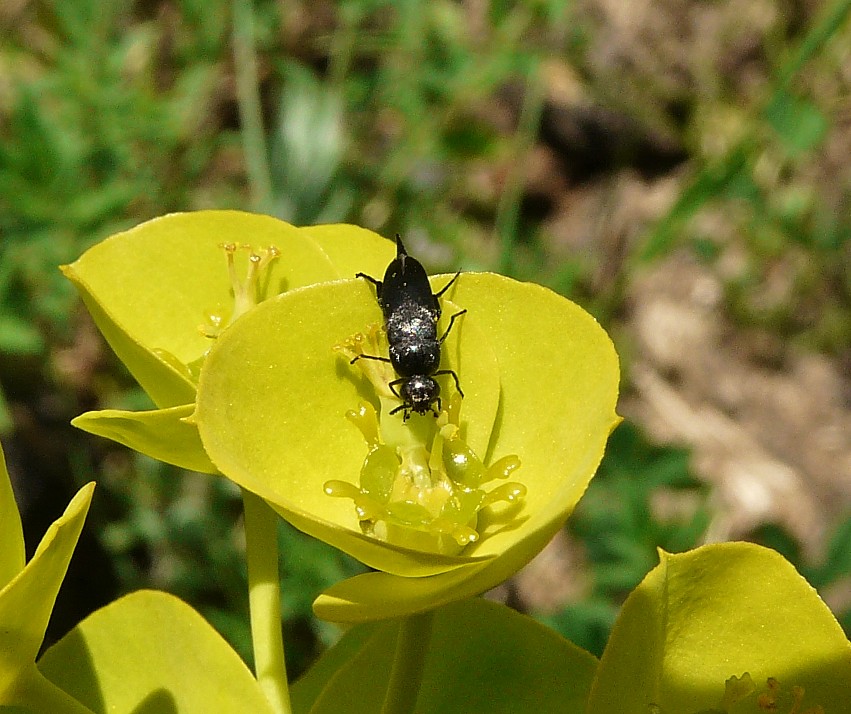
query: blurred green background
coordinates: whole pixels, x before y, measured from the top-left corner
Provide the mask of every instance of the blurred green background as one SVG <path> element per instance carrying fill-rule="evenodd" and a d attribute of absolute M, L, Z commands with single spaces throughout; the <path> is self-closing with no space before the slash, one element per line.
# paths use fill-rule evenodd
<path fill-rule="evenodd" d="M 624 362 L 623 425 L 614 433 L 603 467 L 561 537 L 521 574 L 492 595 L 541 618 L 596 654 L 601 652 L 620 602 L 655 563 L 657 546 L 674 552 L 715 540 L 746 538 L 777 548 L 798 566 L 851 631 L 851 2 L 804 0 L 661 0 L 651 3 L 593 0 L 449 1 L 6 0 L 0 10 L 0 428 L 31 548 L 79 485 L 94 478 L 101 485 L 50 628 L 53 639 L 117 594 L 141 587 L 166 588 L 195 606 L 249 658 L 239 494 L 226 482 L 176 470 L 73 430 L 67 422 L 87 408 L 145 406 L 145 398 L 105 346 L 57 268 L 105 236 L 166 212 L 227 207 L 267 212 L 296 224 L 350 221 L 389 236 L 398 231 L 430 271 L 494 270 L 549 286 L 591 310 L 611 333 Z M 288 665 L 297 674 L 339 633 L 311 617 L 310 603 L 319 590 L 362 566 L 281 524 Z"/>

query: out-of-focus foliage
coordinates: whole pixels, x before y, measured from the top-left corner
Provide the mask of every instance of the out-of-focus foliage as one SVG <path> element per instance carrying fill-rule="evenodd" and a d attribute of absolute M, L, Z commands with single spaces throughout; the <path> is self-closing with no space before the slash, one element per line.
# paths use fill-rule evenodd
<path fill-rule="evenodd" d="M 847 61 L 850 2 L 842 0 L 827 4 L 797 47 L 782 47 L 772 58 L 773 79 L 749 106 L 736 106 L 729 95 L 710 97 L 692 124 L 696 172 L 665 217 L 646 237 L 640 256 L 646 259 L 668 253 L 680 242 L 689 242 L 697 253 L 711 263 L 731 258 L 731 234 L 736 236 L 737 261 L 725 268 L 727 298 L 731 311 L 744 325 L 766 327 L 783 336 L 792 336 L 811 348 L 840 352 L 851 342 L 851 249 L 851 226 L 847 219 L 851 198 L 851 177 L 847 171 L 835 170 L 847 140 L 832 92 L 848 81 L 837 73 Z M 718 230 L 717 217 L 723 215 L 724 230 Z M 703 227 L 715 225 L 715 236 Z M 700 221 L 707 216 L 716 216 L 716 221 Z"/>

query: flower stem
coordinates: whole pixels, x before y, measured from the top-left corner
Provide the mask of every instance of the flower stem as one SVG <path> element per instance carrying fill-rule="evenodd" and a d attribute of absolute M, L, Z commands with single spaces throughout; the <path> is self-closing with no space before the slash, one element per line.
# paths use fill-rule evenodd
<path fill-rule="evenodd" d="M 414 711 L 419 693 L 431 636 L 434 612 L 427 612 L 410 616 L 401 621 L 396 650 L 387 691 L 381 714 L 410 714 Z"/>
<path fill-rule="evenodd" d="M 243 490 L 250 615 L 256 678 L 276 714 L 291 714 L 291 710 L 283 644 L 278 560 L 277 515 L 261 498 L 250 492 Z"/>

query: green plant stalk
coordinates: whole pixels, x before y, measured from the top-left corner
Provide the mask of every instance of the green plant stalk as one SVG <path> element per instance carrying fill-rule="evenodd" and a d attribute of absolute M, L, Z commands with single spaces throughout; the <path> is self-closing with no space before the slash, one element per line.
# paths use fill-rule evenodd
<path fill-rule="evenodd" d="M 261 498 L 243 489 L 243 498 L 251 628 L 256 678 L 275 712 L 279 714 L 292 714 L 285 661 L 282 628 L 280 585 L 278 563 L 277 514 Z"/>
<path fill-rule="evenodd" d="M 431 636 L 434 612 L 430 611 L 405 618 L 401 622 L 397 641 L 396 650 L 384 703 L 380 714 L 410 714 L 414 711 L 418 697 Z"/>
<path fill-rule="evenodd" d="M 516 241 L 520 206 L 525 180 L 525 163 L 522 159 L 529 154 L 539 134 L 541 116 L 545 100 L 544 85 L 540 75 L 538 60 L 533 60 L 532 66 L 528 72 L 525 94 L 519 120 L 514 154 L 513 169 L 507 176 L 505 187 L 499 201 L 495 221 L 495 230 L 501 246 L 500 262 L 497 271 L 504 274 L 512 274 L 512 253 Z"/>
<path fill-rule="evenodd" d="M 241 131 L 252 204 L 255 210 L 268 210 L 271 204 L 272 190 L 268 153 L 263 128 L 261 106 L 257 78 L 257 65 L 254 38 L 254 24 L 253 9 L 250 0 L 233 0 L 233 41 L 236 90 L 242 133 Z"/>
<path fill-rule="evenodd" d="M 359 24 L 362 18 L 362 11 L 354 4 L 338 7 L 339 25 L 332 36 L 329 57 L 329 66 L 328 75 L 330 86 L 335 90 L 343 94 L 343 85 L 349 72 L 358 37 Z"/>

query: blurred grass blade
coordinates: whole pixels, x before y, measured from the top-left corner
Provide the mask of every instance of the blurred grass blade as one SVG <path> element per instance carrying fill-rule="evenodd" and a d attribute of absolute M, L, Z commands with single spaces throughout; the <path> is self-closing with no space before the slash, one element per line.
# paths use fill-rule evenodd
<path fill-rule="evenodd" d="M 255 48 L 254 15 L 253 4 L 248 0 L 233 0 L 233 37 L 234 59 L 236 74 L 236 88 L 242 132 L 243 144 L 253 207 L 259 211 L 268 207 L 272 191 L 268 157 L 263 128 Z"/>
<path fill-rule="evenodd" d="M 759 120 L 767 122 L 774 128 L 788 153 L 794 155 L 810 150 L 820 142 L 827 130 L 827 121 L 815 105 L 793 96 L 788 89 L 793 80 L 808 62 L 814 58 L 843 25 L 851 9 L 851 0 L 839 0 L 826 14 L 823 21 L 816 24 L 809 30 L 790 60 L 778 71 L 773 91 L 760 112 L 756 124 L 743 138 L 730 149 L 719 165 L 702 166 L 670 210 L 651 231 L 638 255 L 639 261 L 647 261 L 669 252 L 675 243 L 684 224 L 712 199 L 723 193 L 743 172 L 750 170 L 751 146 L 757 139 Z"/>
<path fill-rule="evenodd" d="M 285 82 L 274 133 L 272 137 L 270 162 L 272 175 L 274 213 L 278 217 L 298 225 L 333 222 L 343 219 L 353 198 L 339 186 L 336 181 L 345 146 L 342 98 L 336 91 L 318 80 L 309 69 L 295 63 L 290 63 L 284 68 Z"/>

